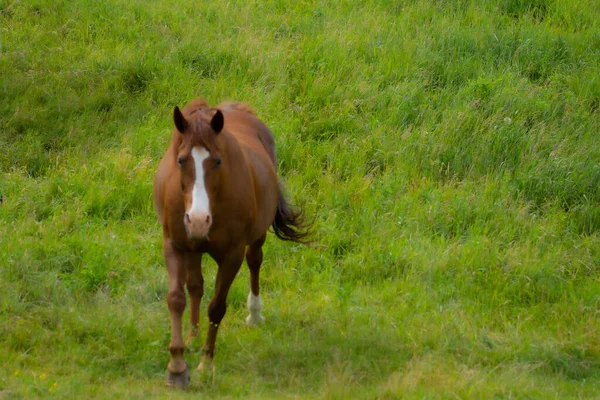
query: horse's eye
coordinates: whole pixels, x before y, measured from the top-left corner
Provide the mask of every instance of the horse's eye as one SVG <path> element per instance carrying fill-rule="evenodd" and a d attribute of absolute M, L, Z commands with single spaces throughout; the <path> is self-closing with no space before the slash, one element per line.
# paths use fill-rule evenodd
<path fill-rule="evenodd" d="M 178 159 L 178 163 L 182 168 L 185 162 L 185 159 L 183 157 L 179 157 Z"/>
<path fill-rule="evenodd" d="M 217 158 L 214 160 L 215 166 L 215 167 L 219 167 L 221 164 L 221 158 Z"/>

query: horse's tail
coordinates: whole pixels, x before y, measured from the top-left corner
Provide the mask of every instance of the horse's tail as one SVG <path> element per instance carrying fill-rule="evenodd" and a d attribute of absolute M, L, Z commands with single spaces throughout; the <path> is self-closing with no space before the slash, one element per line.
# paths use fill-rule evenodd
<path fill-rule="evenodd" d="M 310 239 L 311 233 L 310 228 L 312 224 L 306 220 L 304 213 L 300 210 L 296 210 L 288 203 L 283 194 L 281 185 L 278 181 L 278 205 L 274 221 L 272 224 L 273 230 L 277 237 L 283 240 L 306 244 L 311 243 Z"/>

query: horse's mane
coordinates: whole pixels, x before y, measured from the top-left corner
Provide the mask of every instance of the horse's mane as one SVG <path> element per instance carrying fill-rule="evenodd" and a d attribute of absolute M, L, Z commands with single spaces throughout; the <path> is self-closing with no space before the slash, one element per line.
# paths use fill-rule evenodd
<path fill-rule="evenodd" d="M 226 108 L 233 109 L 239 111 L 245 112 L 252 115 L 256 115 L 255 111 L 251 108 L 248 104 L 239 102 L 225 102 L 220 105 L 220 108 Z"/>
<path fill-rule="evenodd" d="M 188 104 L 184 107 L 182 111 L 185 116 L 190 116 L 199 111 L 205 108 L 210 108 L 208 103 L 205 99 L 199 98 L 193 100 Z M 231 109 L 247 113 L 255 116 L 257 114 L 255 112 L 248 104 L 239 102 L 223 102 L 216 108 L 227 109 Z"/>
<path fill-rule="evenodd" d="M 200 99 L 195 99 L 193 100 L 183 108 L 182 112 L 186 117 L 190 116 L 201 109 L 209 107 L 207 101 L 204 99 L 202 99 L 198 98 Z"/>

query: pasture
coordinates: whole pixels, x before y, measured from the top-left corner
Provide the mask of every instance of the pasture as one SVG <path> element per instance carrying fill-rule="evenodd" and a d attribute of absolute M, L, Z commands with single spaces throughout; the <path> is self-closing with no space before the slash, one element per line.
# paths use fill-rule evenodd
<path fill-rule="evenodd" d="M 0 0 L 0 398 L 152 398 L 156 397 L 335 398 L 598 398 L 600 383 L 600 5 L 596 0 L 383 1 L 182 1 Z M 259 329 L 245 326 L 249 273 L 244 265 L 229 292 L 228 310 L 218 335 L 214 378 L 194 372 L 189 390 L 180 393 L 165 387 L 170 331 L 161 230 L 152 206 L 152 182 L 158 162 L 168 146 L 173 126 L 172 109 L 200 96 L 215 104 L 227 99 L 248 102 L 275 135 L 280 175 L 288 198 L 315 218 L 315 244 L 309 247 L 280 241 L 270 234 L 265 245 L 261 282 L 265 322 Z M 200 338 L 185 352 L 188 363 L 195 369 L 206 332 L 206 306 L 214 288 L 216 264 L 204 257 L 205 294 L 201 305 Z"/>

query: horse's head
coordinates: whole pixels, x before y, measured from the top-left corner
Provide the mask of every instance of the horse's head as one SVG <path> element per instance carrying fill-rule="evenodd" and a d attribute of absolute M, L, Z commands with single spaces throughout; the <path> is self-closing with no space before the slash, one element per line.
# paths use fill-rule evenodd
<path fill-rule="evenodd" d="M 213 220 L 211 209 L 211 200 L 215 199 L 220 184 L 222 156 L 217 146 L 217 136 L 222 130 L 224 123 L 224 118 L 221 110 L 206 108 L 198 109 L 188 114 L 187 120 L 177 106 L 174 110 L 174 124 L 181 137 L 175 161 L 180 172 L 181 187 L 185 206 L 184 223 L 189 239 L 202 240 L 207 240 Z"/>

